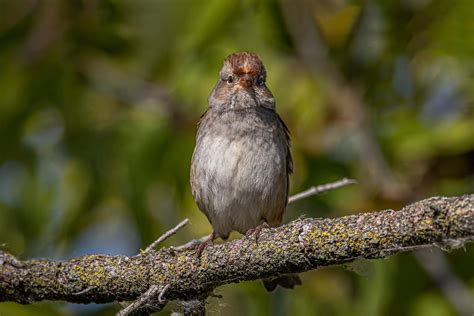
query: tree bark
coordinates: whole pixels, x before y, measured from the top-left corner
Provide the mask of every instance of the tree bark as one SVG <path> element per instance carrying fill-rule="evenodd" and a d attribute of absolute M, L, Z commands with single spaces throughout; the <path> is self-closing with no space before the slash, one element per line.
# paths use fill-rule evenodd
<path fill-rule="evenodd" d="M 266 278 L 282 274 L 307 271 L 323 266 L 343 264 L 360 258 L 383 258 L 396 253 L 435 245 L 445 249 L 456 248 L 474 240 L 474 194 L 455 197 L 434 197 L 406 206 L 401 211 L 387 210 L 329 219 L 303 218 L 277 228 L 262 229 L 257 242 L 254 235 L 207 247 L 198 258 L 193 249 L 178 251 L 168 248 L 142 253 L 133 257 L 121 256 L 89 255 L 73 259 L 69 261 L 39 260 L 20 261 L 7 252 L 0 252 L 0 301 L 12 301 L 24 304 L 45 300 L 60 300 L 79 303 L 99 303 L 135 300 L 151 288 L 166 289 L 159 294 L 160 305 L 166 300 L 202 300 L 218 286 L 229 283 Z"/>

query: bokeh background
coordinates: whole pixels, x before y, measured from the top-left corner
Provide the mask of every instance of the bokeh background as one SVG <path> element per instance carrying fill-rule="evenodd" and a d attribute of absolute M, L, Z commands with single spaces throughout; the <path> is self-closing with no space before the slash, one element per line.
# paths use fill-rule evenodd
<path fill-rule="evenodd" d="M 0 247 L 24 259 L 43 257 L 65 259 L 89 253 L 133 255 L 187 216 L 192 222 L 164 245 L 178 245 L 211 232 L 210 226 L 191 198 L 188 175 L 197 121 L 207 105 L 207 97 L 216 81 L 224 58 L 234 51 L 249 50 L 259 53 L 268 69 L 268 85 L 276 97 L 278 111 L 291 130 L 295 172 L 291 179 L 292 194 L 308 187 L 346 177 L 358 179 L 359 184 L 297 202 L 289 207 L 285 221 L 301 216 L 334 217 L 360 212 L 402 207 L 407 203 L 434 195 L 457 195 L 474 192 L 474 7 L 471 0 L 391 0 L 383 1 L 315 0 L 212 0 L 208 1 L 176 0 L 0 0 Z M 470 315 L 474 294 L 474 246 L 468 247 L 447 253 L 435 251 L 401 254 L 388 259 L 316 270 L 302 274 L 304 285 L 292 291 L 279 290 L 270 295 L 258 281 L 223 286 L 216 291 L 223 299 L 210 299 L 209 314 L 220 315 Z M 0 303 L 0 315 L 113 315 L 119 308 L 119 304 L 87 305 L 46 302 L 25 306 L 9 303 Z M 170 304 L 164 314 L 180 308 Z"/>

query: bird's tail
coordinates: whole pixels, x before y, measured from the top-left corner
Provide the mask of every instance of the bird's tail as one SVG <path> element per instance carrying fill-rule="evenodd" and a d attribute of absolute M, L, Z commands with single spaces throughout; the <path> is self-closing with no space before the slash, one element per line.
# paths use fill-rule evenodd
<path fill-rule="evenodd" d="M 298 274 L 288 274 L 286 275 L 280 276 L 275 278 L 263 279 L 262 280 L 266 290 L 270 292 L 274 290 L 278 285 L 284 288 L 291 289 L 293 289 L 296 285 L 300 285 L 303 283 L 302 282 Z"/>

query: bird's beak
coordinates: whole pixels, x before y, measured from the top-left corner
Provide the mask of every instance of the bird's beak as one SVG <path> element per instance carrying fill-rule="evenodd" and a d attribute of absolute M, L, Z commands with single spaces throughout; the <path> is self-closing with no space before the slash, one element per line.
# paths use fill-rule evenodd
<path fill-rule="evenodd" d="M 245 74 L 240 78 L 239 83 L 242 87 L 247 88 L 251 87 L 253 83 L 253 78 L 252 76 L 248 74 Z"/>

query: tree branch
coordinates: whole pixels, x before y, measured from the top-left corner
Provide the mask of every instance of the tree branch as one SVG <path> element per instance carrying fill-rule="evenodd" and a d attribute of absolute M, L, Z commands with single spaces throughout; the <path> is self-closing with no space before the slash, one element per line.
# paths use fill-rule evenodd
<path fill-rule="evenodd" d="M 308 189 L 304 191 L 291 196 L 288 199 L 288 204 L 290 204 L 305 198 L 312 196 L 317 195 L 321 193 L 339 188 L 348 185 L 357 183 L 357 181 L 352 179 L 343 178 L 343 179 L 330 183 L 328 183 L 316 186 L 313 186 Z"/>
<path fill-rule="evenodd" d="M 145 253 L 149 252 L 157 247 L 158 243 L 159 244 L 168 238 L 173 235 L 179 230 L 183 227 L 188 224 L 189 220 L 189 219 L 186 218 L 186 219 L 182 221 L 172 229 L 168 231 L 157 239 L 144 250 Z"/>
<path fill-rule="evenodd" d="M 61 300 L 80 303 L 123 301 L 135 300 L 151 290 L 156 294 L 166 288 L 165 300 L 197 300 L 208 295 L 214 288 L 227 283 L 258 279 L 288 273 L 307 271 L 318 267 L 346 263 L 358 258 L 382 258 L 401 252 L 435 245 L 445 249 L 460 247 L 474 240 L 474 194 L 455 197 L 433 197 L 407 206 L 399 211 L 388 210 L 330 219 L 316 219 L 312 218 L 298 219 L 284 226 L 262 230 L 257 244 L 252 236 L 211 246 L 204 250 L 199 259 L 192 250 L 177 251 L 170 248 L 163 248 L 157 251 L 152 250 L 133 257 L 119 256 L 92 255 L 76 258 L 69 261 L 36 260 L 20 261 L 6 252 L 0 252 L 0 301 L 12 301 L 24 304 L 44 300 Z"/>

